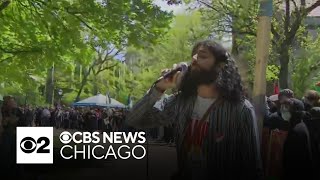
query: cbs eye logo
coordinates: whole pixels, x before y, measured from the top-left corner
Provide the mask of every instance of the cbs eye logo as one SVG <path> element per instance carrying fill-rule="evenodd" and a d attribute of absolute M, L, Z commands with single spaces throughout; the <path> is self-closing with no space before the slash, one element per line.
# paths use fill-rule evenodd
<path fill-rule="evenodd" d="M 71 142 L 72 141 L 72 137 L 71 133 L 70 133 L 66 131 L 65 131 L 61 133 L 59 137 L 61 142 L 64 144 L 67 144 Z"/>
<path fill-rule="evenodd" d="M 20 143 L 20 149 L 25 153 L 30 154 L 28 153 L 33 153 L 36 149 L 36 153 L 50 153 L 50 149 L 48 149 L 50 142 L 49 138 L 45 137 L 41 137 L 36 140 L 34 138 L 30 137 L 26 137 L 22 139 Z M 41 146 L 38 146 L 39 145 Z"/>

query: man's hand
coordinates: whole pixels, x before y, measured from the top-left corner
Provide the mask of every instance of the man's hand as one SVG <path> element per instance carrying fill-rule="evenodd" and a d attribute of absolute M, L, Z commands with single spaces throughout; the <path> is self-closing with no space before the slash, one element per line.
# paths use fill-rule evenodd
<path fill-rule="evenodd" d="M 158 91 L 163 92 L 169 89 L 177 87 L 177 86 L 181 80 L 182 76 L 182 74 L 179 70 L 173 77 L 165 78 L 161 79 L 155 86 Z M 162 76 L 172 70 L 172 69 L 164 69 L 163 71 L 162 69 L 161 76 Z M 178 65 L 174 64 L 173 69 L 176 68 L 176 66 Z"/>

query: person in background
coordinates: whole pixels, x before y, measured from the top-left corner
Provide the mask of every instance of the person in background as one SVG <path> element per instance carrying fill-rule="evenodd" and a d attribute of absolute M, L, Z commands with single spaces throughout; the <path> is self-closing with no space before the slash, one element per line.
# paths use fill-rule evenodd
<path fill-rule="evenodd" d="M 267 102 L 269 109 L 269 113 L 271 114 L 277 112 L 278 110 L 279 103 L 278 94 L 274 94 L 276 95 L 273 95 L 267 98 Z"/>
<path fill-rule="evenodd" d="M 79 129 L 79 113 L 76 109 L 72 108 L 71 107 L 70 115 L 71 127 L 69 128 L 74 129 Z"/>
<path fill-rule="evenodd" d="M 311 136 L 310 136 L 312 144 L 313 150 L 313 156 L 315 163 L 315 167 L 318 173 L 317 175 L 319 178 L 317 179 L 320 179 L 320 107 L 314 107 L 310 110 L 311 120 L 306 122 L 306 124 L 310 132 Z"/>
<path fill-rule="evenodd" d="M 16 164 L 16 126 L 26 126 L 27 124 L 24 117 L 22 111 L 18 107 L 15 100 L 13 96 L 5 96 L 3 105 L 1 109 L 2 117 L 2 121 L 1 126 L 2 124 L 3 131 L 0 137 L 0 162 L 1 176 L 8 178 L 23 178 L 23 166 Z"/>
<path fill-rule="evenodd" d="M 94 108 L 87 108 L 84 118 L 86 129 L 86 130 L 90 132 L 94 132 L 95 130 L 95 125 L 97 121 L 97 120 Z"/>
<path fill-rule="evenodd" d="M 320 96 L 318 92 L 313 90 L 308 90 L 305 94 L 303 98 L 303 100 L 305 108 L 306 111 L 310 111 L 311 109 L 319 104 Z"/>
<path fill-rule="evenodd" d="M 110 121 L 107 111 L 105 110 L 103 113 L 103 131 L 109 133 L 110 133 L 112 129 Z"/>
<path fill-rule="evenodd" d="M 102 130 L 102 125 L 103 121 L 102 116 L 102 110 L 100 108 L 96 108 L 95 110 L 96 118 L 97 116 L 96 130 Z"/>
<path fill-rule="evenodd" d="M 294 93 L 292 90 L 288 89 L 284 89 L 282 90 L 281 90 L 278 96 L 278 103 L 276 103 L 277 110 L 266 118 L 266 119 L 264 122 L 264 126 L 270 128 L 270 129 L 274 129 L 287 130 L 288 128 L 288 121 L 285 119 L 287 118 L 285 114 L 282 114 L 281 110 L 281 106 L 285 101 L 287 98 L 292 98 L 294 97 Z"/>
<path fill-rule="evenodd" d="M 41 126 L 45 126 L 46 127 L 50 126 L 50 122 L 51 112 L 50 113 L 49 108 L 46 107 L 42 110 L 41 115 Z"/>
<path fill-rule="evenodd" d="M 304 110 L 303 102 L 297 99 L 291 98 L 286 98 L 281 105 L 281 112 L 284 119 L 289 124 L 288 129 L 288 134 L 283 146 L 283 161 L 284 179 L 289 180 L 299 178 L 308 179 L 310 180 L 314 178 L 317 172 L 315 170 L 312 145 L 310 132 L 308 128 L 304 122 L 309 118 L 307 114 Z"/>
<path fill-rule="evenodd" d="M 27 106 L 26 111 L 25 109 L 25 114 L 27 126 L 29 126 L 29 127 L 33 126 L 34 116 L 34 112 L 32 108 L 30 107 L 32 106 Z"/>
<path fill-rule="evenodd" d="M 37 107 L 35 114 L 36 112 L 35 117 L 36 115 L 35 119 L 35 122 L 36 126 L 41 126 L 41 116 L 43 108 L 39 107 Z"/>
<path fill-rule="evenodd" d="M 70 113 L 68 108 L 64 108 L 63 117 L 63 128 L 65 129 L 69 129 L 70 127 Z"/>

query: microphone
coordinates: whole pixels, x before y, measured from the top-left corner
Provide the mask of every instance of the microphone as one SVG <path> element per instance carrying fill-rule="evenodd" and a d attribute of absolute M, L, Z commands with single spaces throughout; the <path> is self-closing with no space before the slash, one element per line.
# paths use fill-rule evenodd
<path fill-rule="evenodd" d="M 184 62 L 180 63 L 176 66 L 177 67 L 173 69 L 161 76 L 155 83 L 159 82 L 160 80 L 172 77 L 179 71 L 183 73 L 185 73 L 188 69 L 188 64 Z"/>

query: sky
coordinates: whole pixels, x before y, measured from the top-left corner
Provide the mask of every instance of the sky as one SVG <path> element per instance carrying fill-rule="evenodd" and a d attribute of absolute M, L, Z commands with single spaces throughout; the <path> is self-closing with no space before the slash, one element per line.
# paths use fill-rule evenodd
<path fill-rule="evenodd" d="M 178 14 L 183 12 L 185 10 L 186 6 L 182 4 L 178 5 L 168 5 L 166 1 L 164 0 L 154 0 L 154 4 L 158 5 L 158 7 L 159 5 L 161 9 L 165 11 L 173 11 L 174 14 Z"/>
<path fill-rule="evenodd" d="M 172 12 L 176 15 L 180 13 L 183 13 L 187 7 L 187 6 L 182 4 L 178 5 L 168 5 L 166 1 L 164 0 L 154 0 L 154 4 L 159 5 L 162 10 L 167 11 L 174 11 Z M 229 48 L 231 47 L 231 40 L 230 38 L 232 37 L 227 36 L 223 38 L 221 43 L 222 43 L 224 47 Z"/>

